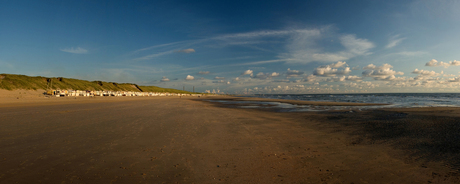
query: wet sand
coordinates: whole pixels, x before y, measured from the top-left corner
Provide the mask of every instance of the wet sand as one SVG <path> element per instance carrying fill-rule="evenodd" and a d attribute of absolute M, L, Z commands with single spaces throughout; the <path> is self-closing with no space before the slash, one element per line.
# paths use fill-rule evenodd
<path fill-rule="evenodd" d="M 229 108 L 195 98 L 100 98 L 104 100 L 74 99 L 57 100 L 47 103 L 40 101 L 25 102 L 15 106 L 13 102 L 0 104 L 0 183 L 348 183 L 459 183 L 456 167 L 459 148 L 457 118 L 459 110 L 455 108 L 424 109 L 387 109 L 383 111 L 366 111 L 354 113 L 340 112 L 323 112 L 283 113 L 267 110 Z"/>
<path fill-rule="evenodd" d="M 306 105 L 327 106 L 381 106 L 388 105 L 390 104 L 369 103 L 364 103 L 344 102 L 335 102 L 315 101 L 303 101 L 297 100 L 277 99 L 262 98 L 250 97 L 236 97 L 224 96 L 220 97 L 214 97 L 211 99 L 216 100 L 239 101 L 249 101 L 270 102 L 274 102 L 287 103 L 295 105 Z"/>

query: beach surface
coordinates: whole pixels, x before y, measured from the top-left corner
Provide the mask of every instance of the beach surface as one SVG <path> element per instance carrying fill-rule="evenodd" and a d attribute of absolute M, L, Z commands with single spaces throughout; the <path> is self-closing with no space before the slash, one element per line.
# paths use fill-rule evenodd
<path fill-rule="evenodd" d="M 343 102 L 337 102 L 317 101 L 305 101 L 297 100 L 277 99 L 264 98 L 250 97 L 234 97 L 227 96 L 223 97 L 214 97 L 211 99 L 216 100 L 239 101 L 249 101 L 270 102 L 274 102 L 287 103 L 295 105 L 304 105 L 325 106 L 381 106 L 388 105 L 390 104 L 378 103 L 363 103 Z"/>
<path fill-rule="evenodd" d="M 29 99 L 15 97 L 17 91 L 0 103 L 0 183 L 348 183 L 460 183 L 458 169 L 460 165 L 458 155 L 460 148 L 458 117 L 460 110 L 455 108 L 388 109 L 357 112 L 339 111 L 282 113 L 272 109 L 252 109 L 230 108 L 223 104 L 206 101 L 214 98 L 144 97 L 103 97 L 91 98 L 85 97 L 47 98 L 32 94 Z"/>

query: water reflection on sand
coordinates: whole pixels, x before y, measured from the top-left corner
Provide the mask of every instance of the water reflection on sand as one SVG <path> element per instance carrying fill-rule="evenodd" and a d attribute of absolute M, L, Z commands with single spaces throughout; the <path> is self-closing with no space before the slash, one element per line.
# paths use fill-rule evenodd
<path fill-rule="evenodd" d="M 222 100 L 208 100 L 206 101 L 223 104 L 228 107 L 236 108 L 259 109 L 268 109 L 273 110 L 279 112 L 294 112 L 317 111 L 324 111 L 337 110 L 360 111 L 369 109 L 384 108 L 388 108 L 395 107 L 392 105 L 387 105 L 383 106 L 379 105 L 373 106 L 330 106 L 308 105 L 297 105 L 288 103 L 276 102 L 249 101 Z"/>

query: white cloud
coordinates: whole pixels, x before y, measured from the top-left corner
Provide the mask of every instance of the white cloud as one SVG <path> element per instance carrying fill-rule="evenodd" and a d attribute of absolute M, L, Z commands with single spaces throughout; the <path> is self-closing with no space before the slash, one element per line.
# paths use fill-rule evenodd
<path fill-rule="evenodd" d="M 196 40 L 184 41 L 162 44 L 149 47 L 137 50 L 130 54 L 136 54 L 145 51 L 150 50 L 154 50 L 156 53 L 133 59 L 135 61 L 142 60 L 146 60 L 168 54 L 177 53 L 191 53 L 196 52 L 195 49 L 191 48 L 180 50 L 176 50 L 179 48 L 185 48 L 200 44 L 205 44 L 208 46 L 211 44 L 216 44 L 225 46 L 230 45 L 239 45 L 244 46 L 255 45 L 260 45 L 270 43 L 269 41 L 263 40 L 267 37 L 273 37 L 283 39 L 287 39 L 288 35 L 307 31 L 308 30 L 299 29 L 297 30 L 283 30 L 275 31 L 271 30 L 265 31 L 259 31 L 243 33 L 230 34 L 224 35 L 201 39 Z M 263 50 L 267 50 L 265 49 L 254 46 L 252 48 Z M 282 62 L 280 61 L 271 61 L 274 62 Z M 263 61 L 260 63 L 264 63 Z M 249 65 L 253 63 L 249 63 Z"/>
<path fill-rule="evenodd" d="M 358 56 L 372 54 L 368 51 L 374 47 L 373 43 L 366 39 L 357 38 L 355 35 L 341 35 L 333 32 L 332 26 L 325 26 L 315 29 L 297 29 L 269 30 L 230 34 L 194 40 L 162 44 L 140 49 L 130 54 L 138 54 L 145 51 L 149 51 L 154 53 L 131 59 L 132 61 L 147 60 L 176 52 L 191 53 L 196 51 L 192 47 L 198 45 L 202 46 L 219 45 L 225 46 L 230 45 L 245 47 L 256 50 L 260 52 L 266 52 L 277 53 L 279 58 L 274 60 L 248 62 L 246 63 L 237 63 L 229 66 L 255 65 L 279 62 L 294 63 L 308 63 L 314 61 L 334 62 L 346 60 Z M 325 42 L 330 43 L 330 38 L 340 41 L 333 43 L 343 47 L 338 51 L 334 51 L 323 49 L 328 47 L 321 47 Z M 286 52 L 281 53 L 280 51 L 273 49 L 284 45 Z M 178 50 L 178 48 L 189 48 L 182 50 Z"/>
<path fill-rule="evenodd" d="M 352 81 L 361 81 L 362 79 L 361 77 L 355 76 L 342 76 L 340 77 L 332 77 L 327 79 L 326 81 L 329 82 L 337 82 Z"/>
<path fill-rule="evenodd" d="M 264 79 L 271 79 L 272 77 L 276 77 L 280 75 L 280 74 L 276 72 L 270 73 L 266 73 L 260 72 L 254 76 L 253 77 L 253 78 Z"/>
<path fill-rule="evenodd" d="M 332 76 L 341 75 L 345 75 L 351 72 L 351 71 L 349 67 L 344 67 L 346 68 L 341 70 L 333 68 L 332 68 L 329 66 L 322 66 L 317 68 L 313 71 L 314 76 L 315 75 L 320 76 Z"/>
<path fill-rule="evenodd" d="M 411 81 L 430 81 L 437 80 L 441 79 L 439 77 L 435 78 L 431 77 L 433 76 L 421 75 L 419 75 L 413 78 L 410 78 Z"/>
<path fill-rule="evenodd" d="M 275 72 L 274 72 L 269 76 L 274 77 L 276 77 L 280 75 L 279 73 Z"/>
<path fill-rule="evenodd" d="M 162 82 L 166 82 L 171 81 L 166 77 L 164 75 L 160 81 Z"/>
<path fill-rule="evenodd" d="M 61 51 L 70 53 L 79 54 L 84 54 L 88 52 L 86 49 L 79 47 L 75 48 L 71 47 L 73 48 L 60 49 Z"/>
<path fill-rule="evenodd" d="M 136 61 L 147 60 L 165 55 L 167 55 L 175 53 L 191 53 L 195 52 L 195 50 L 191 48 L 188 49 L 178 50 L 179 49 L 204 42 L 207 39 L 200 39 L 202 40 L 182 41 L 176 42 L 157 45 L 145 48 L 144 48 L 131 52 L 130 55 L 137 54 L 138 54 L 144 51 L 149 51 L 154 53 L 147 55 L 144 56 L 131 59 L 132 61 Z"/>
<path fill-rule="evenodd" d="M 346 49 L 347 47 L 347 51 L 350 52 L 355 55 L 365 55 L 372 54 L 368 52 L 371 48 L 375 47 L 374 44 L 366 39 L 360 39 L 355 37 L 357 36 L 353 35 L 346 35 L 341 37 L 340 36 L 341 43 Z"/>
<path fill-rule="evenodd" d="M 197 73 L 200 75 L 206 75 L 210 73 L 209 71 L 201 71 Z"/>
<path fill-rule="evenodd" d="M 245 63 L 233 64 L 229 66 L 238 66 L 253 65 L 265 64 L 270 63 L 281 62 L 290 61 L 294 59 L 276 59 L 278 60 L 274 60 L 258 61 Z M 252 68 L 257 68 L 255 67 L 249 67 Z"/>
<path fill-rule="evenodd" d="M 381 66 L 377 66 L 373 64 L 370 64 L 362 68 L 367 70 L 362 72 L 362 76 L 365 77 L 373 77 L 375 81 L 376 80 L 382 80 L 391 81 L 402 80 L 405 78 L 400 77 L 396 77 L 393 75 L 404 75 L 404 73 L 402 72 L 397 72 L 391 69 L 393 66 L 389 64 L 384 64 Z"/>
<path fill-rule="evenodd" d="M 310 62 L 313 61 L 319 61 L 326 62 L 342 60 L 348 60 L 350 57 L 345 56 L 344 53 L 306 53 L 302 55 L 298 55 L 307 60 L 304 60 Z M 308 59 L 305 58 L 310 58 Z"/>
<path fill-rule="evenodd" d="M 247 70 L 245 71 L 240 75 L 248 75 L 252 76 L 253 75 L 253 71 L 251 70 Z"/>
<path fill-rule="evenodd" d="M 346 62 L 340 61 L 336 62 L 338 63 L 332 63 L 334 64 L 326 65 L 332 68 L 338 68 L 342 67 L 347 66 Z"/>
<path fill-rule="evenodd" d="M 223 80 L 220 80 L 216 81 L 212 81 L 212 83 L 219 83 L 230 84 L 230 82 L 228 81 Z"/>
<path fill-rule="evenodd" d="M 416 69 L 411 73 L 418 74 L 426 76 L 436 76 L 441 74 L 434 72 L 436 71 L 432 71 L 420 70 Z M 443 73 L 444 72 L 440 73 L 443 74 Z"/>
<path fill-rule="evenodd" d="M 266 79 L 270 76 L 268 76 L 262 72 L 260 72 L 254 76 L 254 78 L 265 79 Z"/>
<path fill-rule="evenodd" d="M 387 44 L 385 48 L 389 49 L 390 48 L 394 47 L 400 43 L 405 39 L 407 38 L 400 38 L 400 35 L 396 35 L 392 37 L 391 37 L 388 44 Z"/>
<path fill-rule="evenodd" d="M 314 82 L 318 79 L 317 78 L 315 75 L 311 74 L 312 75 L 308 75 L 304 80 L 304 81 L 309 82 Z"/>
<path fill-rule="evenodd" d="M 358 81 L 362 80 L 362 78 L 357 76 L 348 76 L 347 75 L 346 80 L 353 81 Z"/>
<path fill-rule="evenodd" d="M 189 49 L 177 50 L 174 52 L 181 53 L 193 53 L 196 51 L 194 49 L 190 48 Z"/>
<path fill-rule="evenodd" d="M 396 53 L 394 54 L 405 56 L 416 56 L 429 54 L 427 52 L 423 51 L 403 51 L 401 52 Z"/>
<path fill-rule="evenodd" d="M 267 37 L 284 36 L 294 34 L 311 34 L 315 35 L 320 33 L 318 29 L 307 30 L 309 29 L 293 29 L 291 30 L 277 30 L 279 31 L 270 30 L 258 31 L 243 33 L 231 34 L 220 36 L 213 38 L 214 39 L 220 39 L 239 38 L 244 39 L 262 37 Z"/>
<path fill-rule="evenodd" d="M 393 66 L 389 64 L 385 64 L 387 63 L 383 64 L 382 66 L 378 66 L 378 68 L 376 65 L 372 64 L 366 65 L 368 66 L 363 67 L 363 69 L 368 69 L 372 70 L 381 69 L 386 69 L 393 68 Z"/>
<path fill-rule="evenodd" d="M 291 70 L 289 67 L 287 70 L 286 76 L 289 77 L 296 77 L 303 74 L 305 72 L 303 72 L 296 70 Z"/>
<path fill-rule="evenodd" d="M 368 87 L 374 87 L 379 86 L 369 81 L 361 81 L 360 84 Z"/>
<path fill-rule="evenodd" d="M 273 82 L 289 82 L 289 80 L 287 79 L 280 79 L 276 80 L 273 80 Z"/>
<path fill-rule="evenodd" d="M 407 79 L 404 77 L 396 77 L 393 75 L 389 75 L 387 76 L 378 76 L 374 77 L 374 80 L 392 81 L 403 81 Z"/>
<path fill-rule="evenodd" d="M 389 68 L 383 68 L 385 69 L 371 70 L 367 70 L 362 72 L 362 75 L 365 77 L 371 77 L 384 78 L 393 75 L 404 75 L 404 73 L 402 72 L 397 72 Z"/>
<path fill-rule="evenodd" d="M 150 59 L 164 55 L 173 53 L 175 51 L 171 50 L 169 51 L 161 52 L 154 54 L 147 55 L 145 56 L 133 59 L 133 61 L 149 60 Z"/>
<path fill-rule="evenodd" d="M 442 62 L 443 61 L 438 62 L 437 60 L 433 59 L 432 60 L 426 63 L 425 66 L 431 66 L 435 67 L 438 66 L 442 66 L 446 68 L 448 68 L 450 66 L 460 66 L 460 61 L 455 60 L 453 61 L 448 62 L 450 63 Z"/>
<path fill-rule="evenodd" d="M 448 82 L 460 82 L 460 77 L 456 77 L 454 78 L 450 78 L 449 77 Z"/>
<path fill-rule="evenodd" d="M 285 62 L 292 63 L 299 63 L 303 64 L 313 62 L 311 61 L 331 62 L 347 60 L 354 57 L 361 55 L 367 55 L 372 54 L 368 51 L 375 47 L 374 44 L 366 39 L 362 39 L 358 38 L 354 35 L 347 35 L 339 36 L 329 33 L 328 34 L 329 29 L 330 28 L 326 27 L 321 29 L 313 29 L 308 32 L 299 33 L 290 35 L 292 37 L 288 40 L 288 44 L 286 46 L 288 53 L 280 54 L 279 58 L 287 58 L 292 59 Z M 341 51 L 332 52 L 325 50 L 321 49 L 318 45 L 320 42 L 324 42 L 327 37 L 329 42 L 330 37 L 334 37 L 340 40 L 340 44 L 345 48 Z"/>
<path fill-rule="evenodd" d="M 187 80 L 194 80 L 194 77 L 190 75 L 186 75 L 188 76 L 184 79 Z"/>
<path fill-rule="evenodd" d="M 346 80 L 346 77 L 344 76 L 340 76 L 342 77 L 335 77 L 329 78 L 325 81 L 330 82 L 340 82 L 338 81 L 342 82 Z"/>
<path fill-rule="evenodd" d="M 442 66 L 446 68 L 450 66 L 449 63 L 445 63 L 441 61 L 441 62 L 436 61 L 438 60 L 433 59 L 432 60 L 426 63 L 425 66 Z"/>
<path fill-rule="evenodd" d="M 150 50 L 152 49 L 165 47 L 179 44 L 184 43 L 184 41 L 179 41 L 181 42 L 175 42 L 163 44 L 151 46 L 149 47 L 140 49 L 132 52 L 132 54 L 135 54 L 143 51 Z"/>
<path fill-rule="evenodd" d="M 460 65 L 460 61 L 454 60 L 455 61 L 451 61 L 448 63 L 452 66 L 459 66 Z"/>
<path fill-rule="evenodd" d="M 226 78 L 224 77 L 220 77 L 216 76 L 214 79 L 221 80 Z"/>

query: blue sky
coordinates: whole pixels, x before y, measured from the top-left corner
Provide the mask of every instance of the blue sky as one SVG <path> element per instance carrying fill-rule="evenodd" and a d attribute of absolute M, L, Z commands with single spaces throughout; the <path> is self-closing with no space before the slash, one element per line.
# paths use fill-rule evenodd
<path fill-rule="evenodd" d="M 179 89 L 191 90 L 194 85 L 198 92 L 212 91 L 222 93 L 335 93 L 384 92 L 457 92 L 460 82 L 460 54 L 459 50 L 460 2 L 456 1 L 262 1 L 64 1 L 10 1 L 0 0 L 0 72 L 36 76 L 61 77 L 119 82 L 125 82 Z"/>

